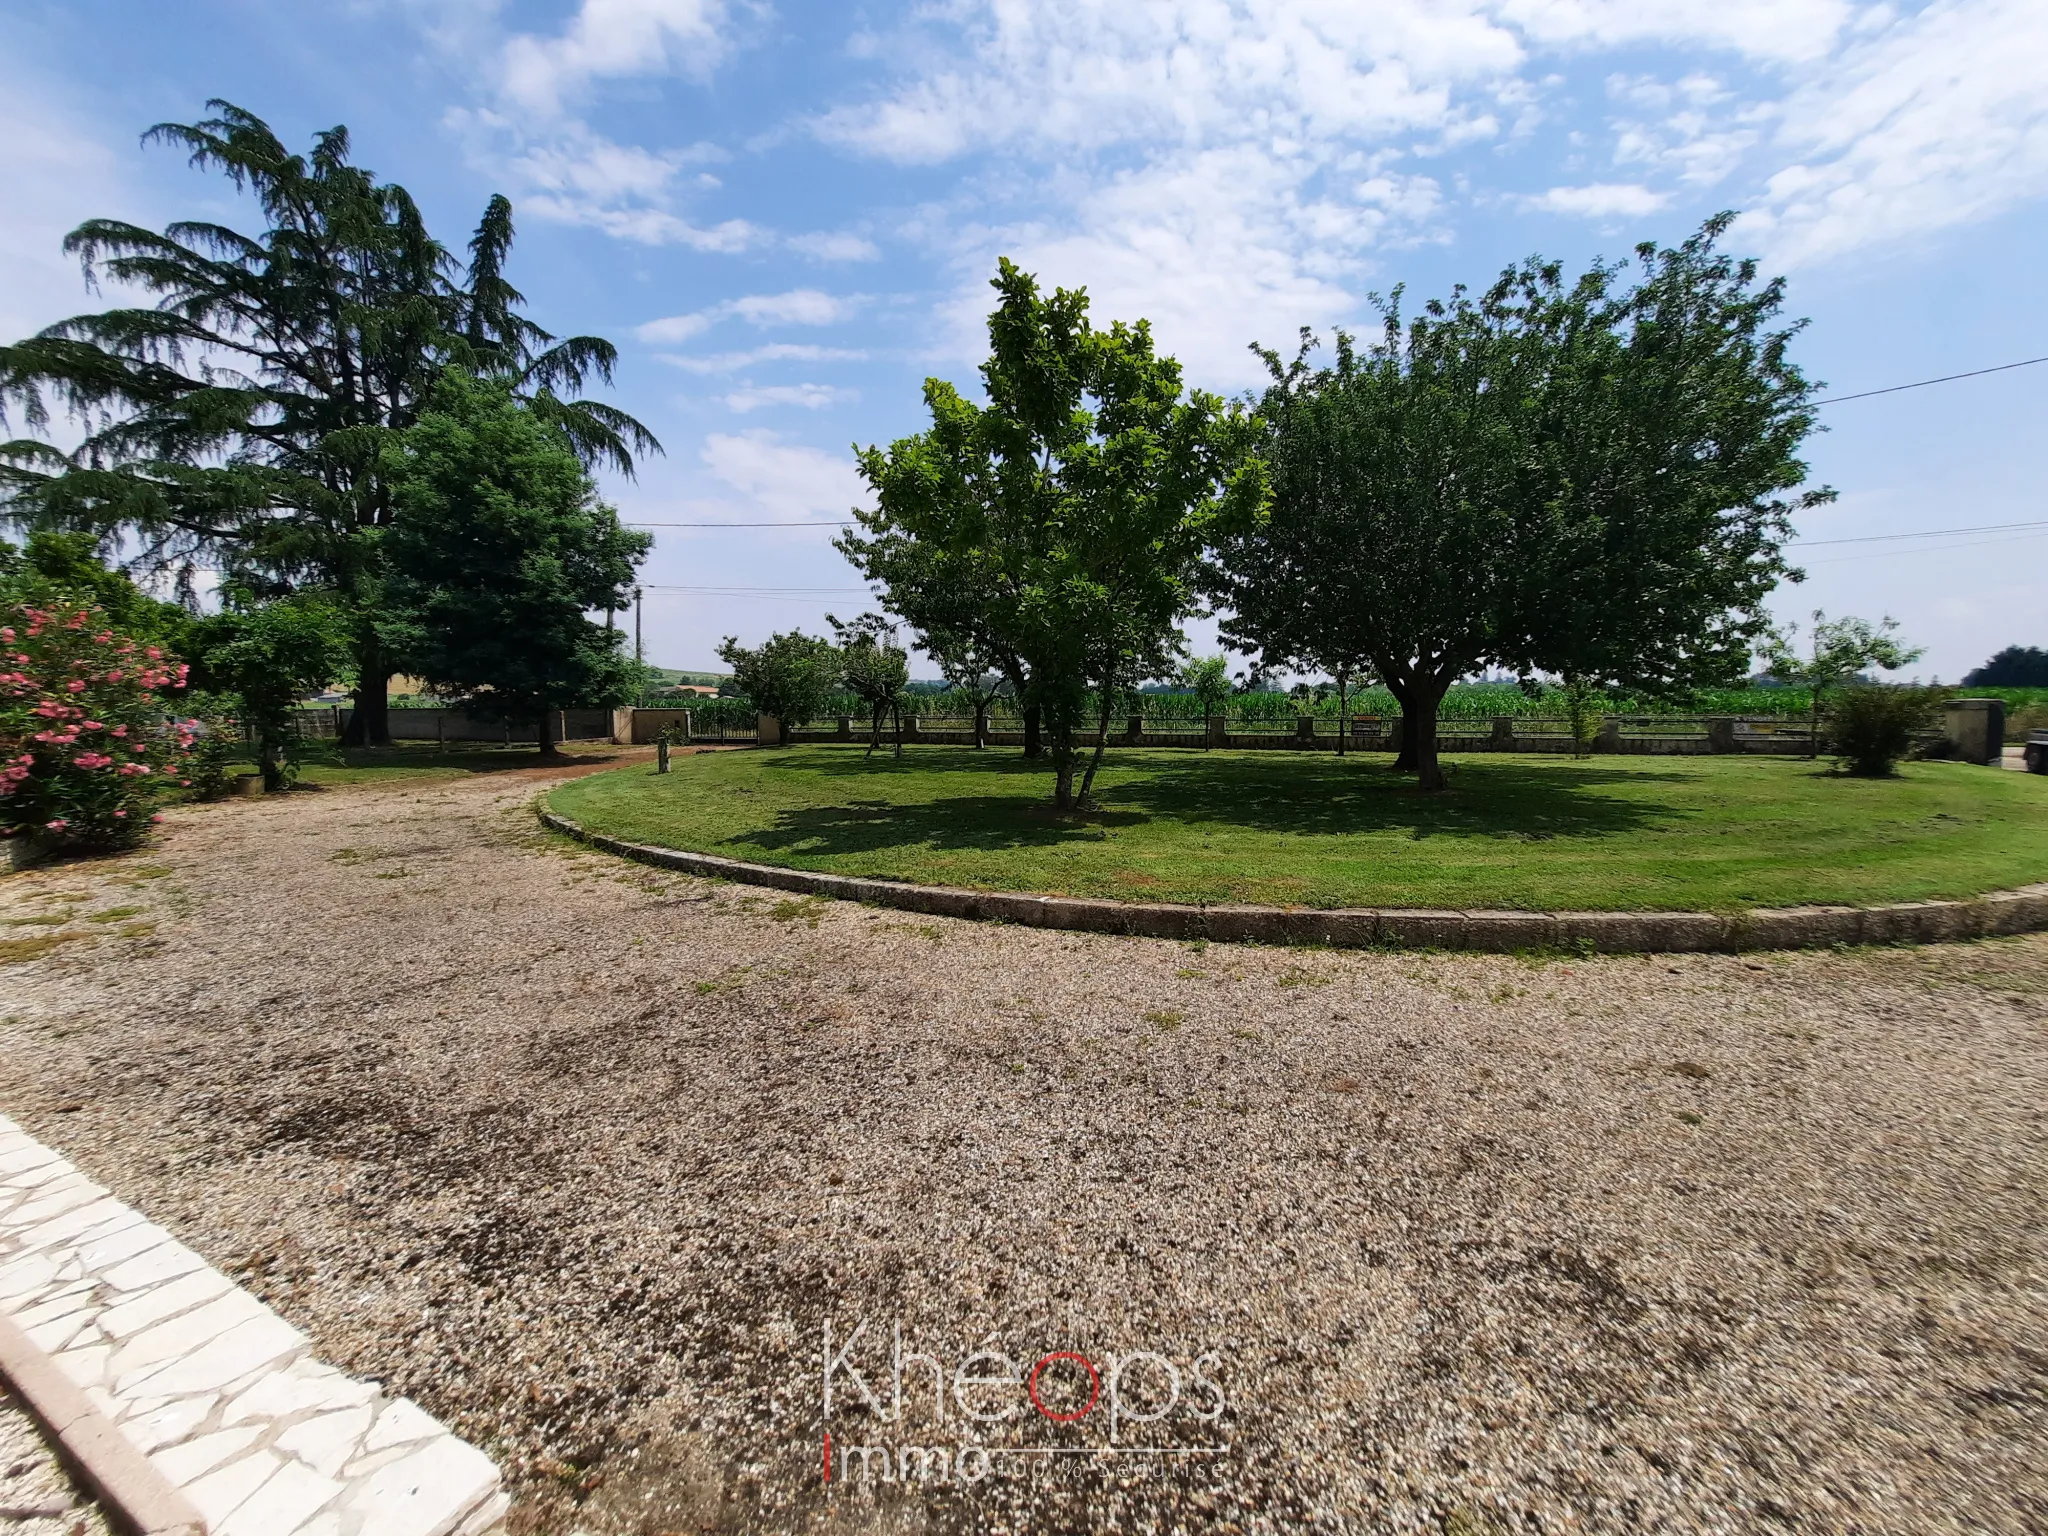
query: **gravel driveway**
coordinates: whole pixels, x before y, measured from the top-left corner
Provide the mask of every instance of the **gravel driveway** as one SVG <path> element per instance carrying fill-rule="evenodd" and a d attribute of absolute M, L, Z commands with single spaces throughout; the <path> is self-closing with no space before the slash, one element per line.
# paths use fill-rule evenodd
<path fill-rule="evenodd" d="M 2048 937 L 1899 952 L 1535 960 L 1193 946 L 926 920 L 651 873 L 541 836 L 528 779 L 500 775 L 344 789 L 178 812 L 154 851 L 0 880 L 10 964 L 0 971 L 0 1107 L 248 1284 L 343 1367 L 409 1395 L 506 1462 L 519 1532 L 887 1531 L 2016 1532 L 2048 1528 Z"/>

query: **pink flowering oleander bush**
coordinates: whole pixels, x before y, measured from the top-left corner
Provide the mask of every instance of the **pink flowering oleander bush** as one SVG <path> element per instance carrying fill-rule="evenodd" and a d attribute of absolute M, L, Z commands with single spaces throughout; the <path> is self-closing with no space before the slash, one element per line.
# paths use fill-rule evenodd
<path fill-rule="evenodd" d="M 113 850 L 143 841 L 158 801 L 179 788 L 194 736 L 189 723 L 176 718 L 168 694 L 184 686 L 185 664 L 113 630 L 97 608 L 66 604 L 50 607 L 19 605 L 0 615 L 0 835 L 25 839 L 42 850 Z"/>

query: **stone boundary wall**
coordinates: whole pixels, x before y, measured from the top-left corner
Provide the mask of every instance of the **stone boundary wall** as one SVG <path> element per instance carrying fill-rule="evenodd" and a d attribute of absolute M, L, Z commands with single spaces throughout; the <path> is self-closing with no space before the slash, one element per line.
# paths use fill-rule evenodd
<path fill-rule="evenodd" d="M 2048 930 L 2048 882 L 1962 901 L 1933 901 L 1860 908 L 1840 906 L 1752 910 L 1744 913 L 1447 911 L 1397 908 L 1324 910 L 1249 906 L 1197 906 L 1109 901 L 928 886 L 771 866 L 624 841 L 593 832 L 542 806 L 542 823 L 601 851 L 680 872 L 934 915 L 1008 922 L 1037 927 L 1185 940 L 1507 952 L 1560 948 L 1626 953 L 1766 950 L 1844 944 L 1917 943 L 1971 939 Z"/>
<path fill-rule="evenodd" d="M 18 1393 L 125 1529 L 202 1536 L 488 1536 L 501 1531 L 508 1504 L 494 1463 L 405 1398 L 394 1398 L 315 1359 L 305 1336 L 190 1250 L 0 1115 L 0 1362 Z"/>

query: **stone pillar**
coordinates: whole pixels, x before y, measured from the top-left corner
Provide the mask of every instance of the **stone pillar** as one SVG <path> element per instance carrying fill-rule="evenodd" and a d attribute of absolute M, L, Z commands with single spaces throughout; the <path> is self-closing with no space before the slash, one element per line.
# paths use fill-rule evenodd
<path fill-rule="evenodd" d="M 1622 750 L 1620 721 L 1613 717 L 1606 717 L 1594 739 L 1594 751 L 1598 753 L 1618 753 Z"/>
<path fill-rule="evenodd" d="M 903 731 L 903 737 L 906 742 L 915 742 L 920 740 L 919 717 L 913 713 L 902 715 Z"/>
<path fill-rule="evenodd" d="M 1734 717 L 1709 717 L 1707 724 L 1708 751 L 1715 754 L 1729 754 L 1737 751 L 1735 736 L 1736 721 Z"/>
<path fill-rule="evenodd" d="M 1513 751 L 1515 742 L 1513 718 L 1506 716 L 1492 717 L 1489 747 L 1494 750 Z"/>
<path fill-rule="evenodd" d="M 844 741 L 852 739 L 852 720 L 850 716 L 843 715 L 836 718 L 836 732 L 838 739 Z"/>
<path fill-rule="evenodd" d="M 657 740 L 657 773 L 666 774 L 670 772 L 670 745 L 668 737 L 664 734 Z"/>
<path fill-rule="evenodd" d="M 693 740 L 693 712 L 685 708 L 681 713 L 681 743 L 687 745 Z"/>
<path fill-rule="evenodd" d="M 1127 740 L 1134 745 L 1141 739 L 1143 732 L 1143 720 L 1142 715 L 1134 713 L 1127 718 Z"/>
<path fill-rule="evenodd" d="M 1997 765 L 2002 758 L 2004 729 L 2004 702 L 1994 698 L 1966 698 L 1951 700 L 1944 709 L 1944 732 L 1959 758 L 1968 762 Z"/>
<path fill-rule="evenodd" d="M 614 708 L 611 712 L 610 740 L 613 745 L 633 745 L 633 708 L 629 706 Z"/>
<path fill-rule="evenodd" d="M 782 727 L 778 718 L 770 714 L 762 713 L 757 715 L 757 744 L 762 747 L 778 746 L 782 744 Z"/>
<path fill-rule="evenodd" d="M 1302 715 L 1297 717 L 1296 740 L 1298 745 L 1308 746 L 1313 744 L 1314 734 L 1314 720 L 1312 716 Z"/>
<path fill-rule="evenodd" d="M 1208 715 L 1205 720 L 1205 744 L 1209 747 L 1221 747 L 1227 744 L 1226 728 L 1227 724 L 1227 717 L 1220 715 Z"/>

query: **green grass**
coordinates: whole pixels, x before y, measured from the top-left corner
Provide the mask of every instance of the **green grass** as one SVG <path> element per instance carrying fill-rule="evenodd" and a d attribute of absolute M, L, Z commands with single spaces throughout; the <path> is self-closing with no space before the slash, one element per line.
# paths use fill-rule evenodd
<path fill-rule="evenodd" d="M 549 794 L 551 806 L 594 830 L 636 841 L 816 870 L 919 882 L 1121 899 L 1343 906 L 1622 910 L 1674 910 L 1958 897 L 2048 878 L 2048 779 L 1954 763 L 1909 763 L 1895 780 L 1852 780 L 1798 758 L 1453 756 L 1453 789 L 1424 797 L 1380 755 L 1348 757 L 1270 752 L 1112 751 L 1097 789 L 1102 809 L 1084 818 L 1057 819 L 1046 805 L 1051 775 L 1010 751 L 912 746 L 901 761 L 821 746 L 679 757 L 666 777 L 638 765 L 569 782 Z"/>

